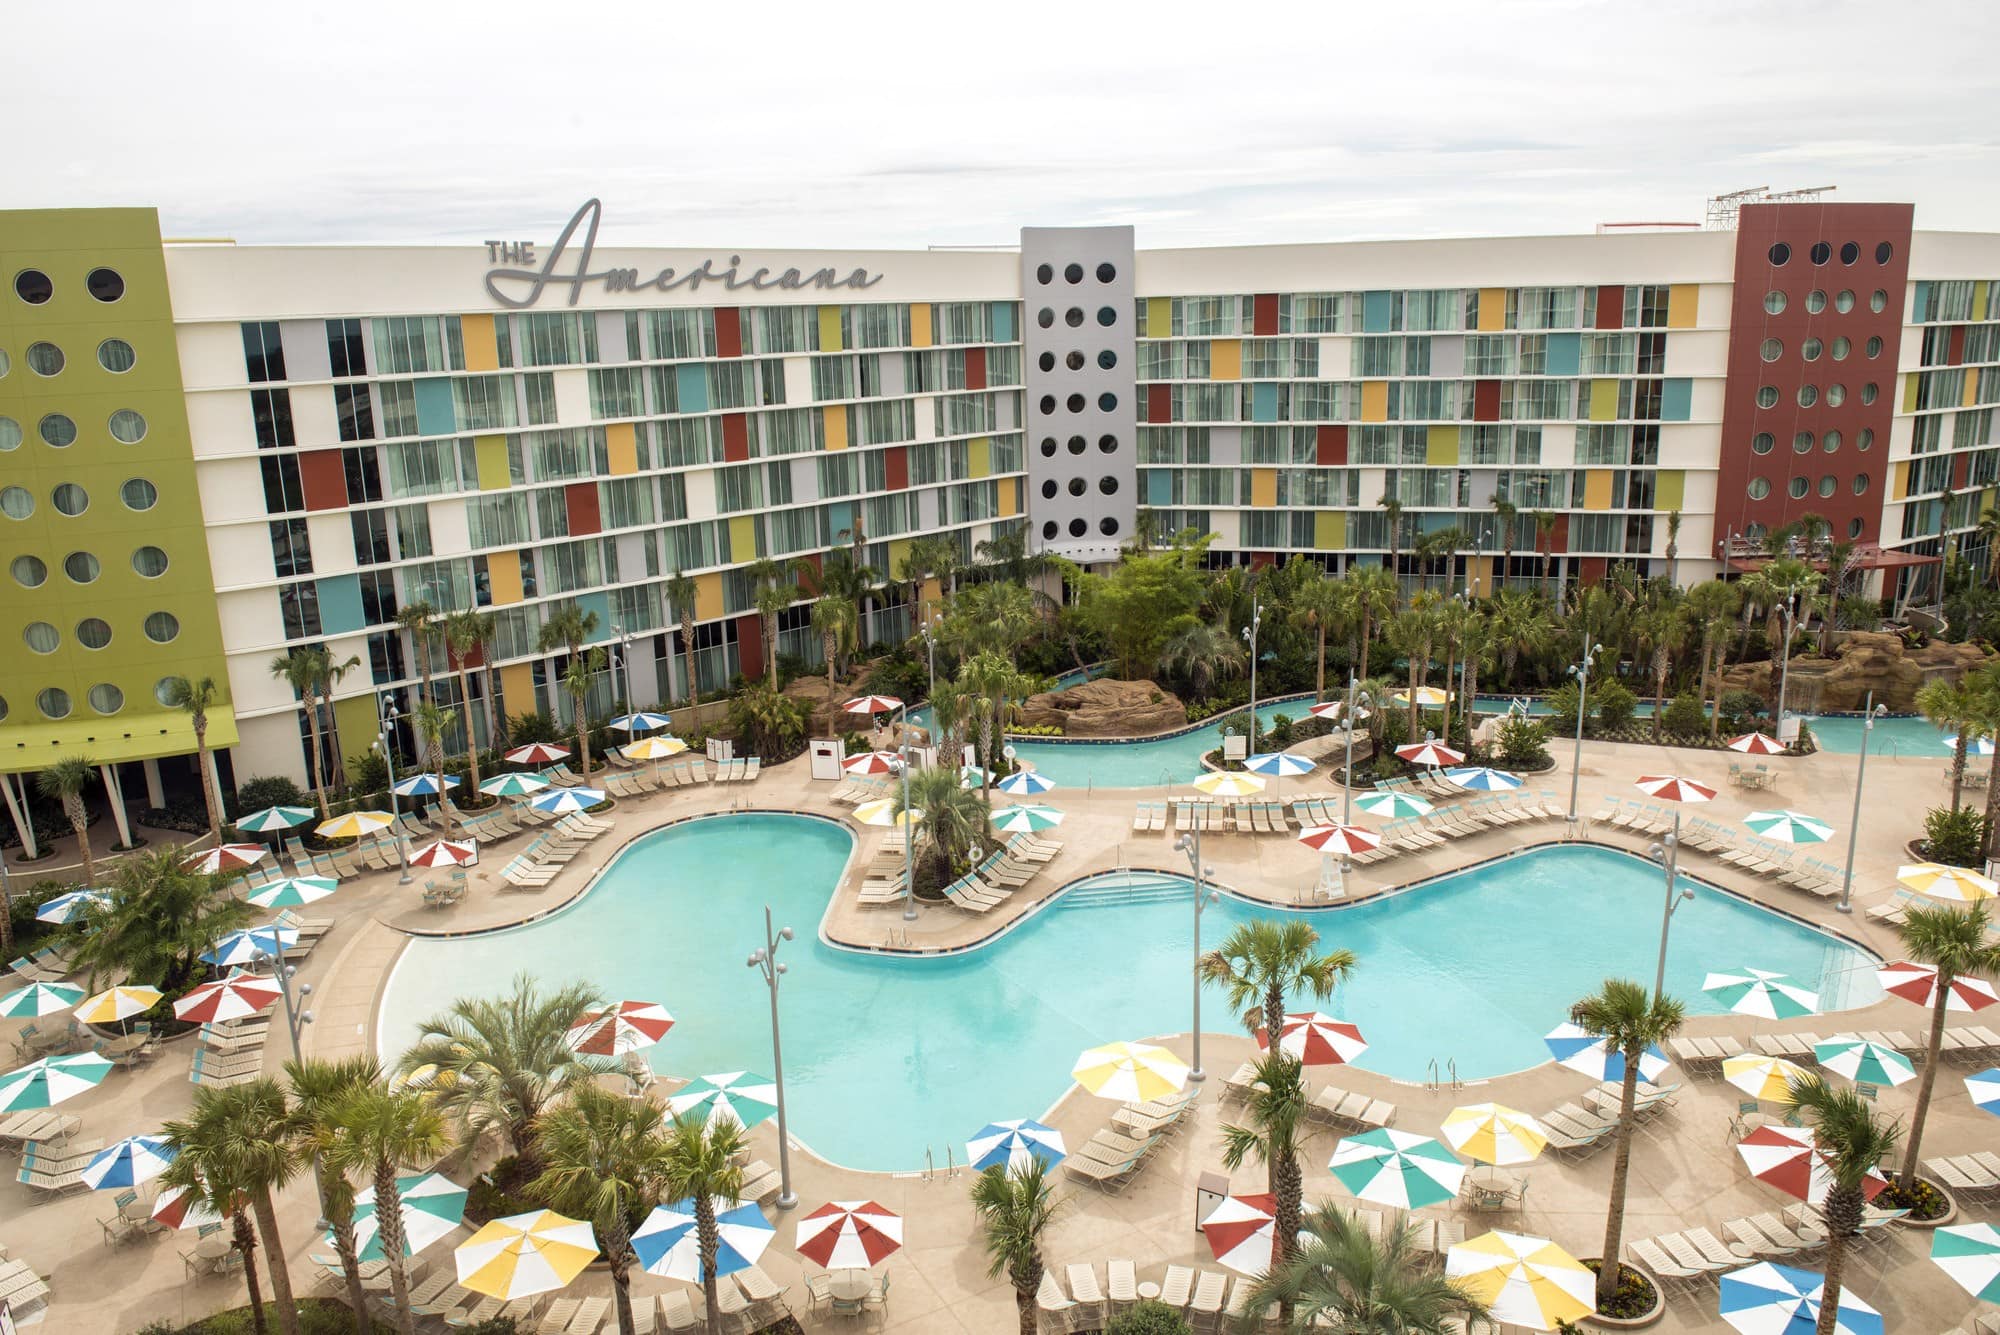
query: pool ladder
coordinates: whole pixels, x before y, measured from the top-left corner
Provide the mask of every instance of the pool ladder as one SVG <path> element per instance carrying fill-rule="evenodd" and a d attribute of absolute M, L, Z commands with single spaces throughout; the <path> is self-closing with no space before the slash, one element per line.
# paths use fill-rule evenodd
<path fill-rule="evenodd" d="M 1456 1070 L 1455 1057 L 1446 1059 L 1445 1065 L 1441 1073 L 1438 1060 L 1434 1057 L 1427 1062 L 1425 1088 L 1431 1091 L 1447 1088 L 1455 1092 L 1462 1088 L 1463 1084 Z"/>
<path fill-rule="evenodd" d="M 926 1166 L 923 1175 L 925 1181 L 957 1178 L 959 1170 L 954 1160 L 953 1147 L 948 1143 L 946 1147 L 946 1164 L 941 1172 L 936 1166 L 932 1147 L 927 1145 L 925 1151 Z"/>
<path fill-rule="evenodd" d="M 898 947 L 906 949 L 910 947 L 910 939 L 906 929 L 891 929 L 885 934 L 885 947 Z"/>

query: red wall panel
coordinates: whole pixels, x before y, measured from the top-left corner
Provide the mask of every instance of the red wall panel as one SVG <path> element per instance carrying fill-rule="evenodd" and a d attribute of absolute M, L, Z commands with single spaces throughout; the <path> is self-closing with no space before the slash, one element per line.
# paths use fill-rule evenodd
<path fill-rule="evenodd" d="M 973 347 L 965 349 L 965 387 L 969 390 L 983 390 L 987 385 L 986 351 L 981 347 Z"/>
<path fill-rule="evenodd" d="M 569 532 L 573 536 L 594 534 L 602 530 L 597 485 L 595 481 L 567 484 L 564 490 Z"/>
<path fill-rule="evenodd" d="M 1166 384 L 1153 384 L 1147 386 L 1147 408 L 1145 420 L 1149 423 L 1168 423 L 1171 419 L 1171 386 Z"/>
<path fill-rule="evenodd" d="M 1474 421 L 1495 422 L 1499 421 L 1502 381 L 1483 379 L 1475 381 Z"/>
<path fill-rule="evenodd" d="M 731 462 L 743 462 L 749 459 L 747 439 L 747 418 L 744 413 L 725 414 L 722 419 L 725 460 Z"/>
<path fill-rule="evenodd" d="M 739 615 L 736 620 L 740 668 L 746 677 L 752 677 L 766 670 L 762 634 L 762 618 L 753 612 Z"/>
<path fill-rule="evenodd" d="M 1608 558 L 1600 557 L 1583 557 L 1578 559 L 1578 578 L 1580 583 L 1591 584 L 1601 582 L 1607 572 Z"/>
<path fill-rule="evenodd" d="M 1952 365 L 1962 365 L 1964 361 L 1964 347 L 1966 331 L 1965 326 L 1956 326 L 1951 329 L 1949 337 L 1948 362 Z"/>
<path fill-rule="evenodd" d="M 909 485 L 908 450 L 907 446 L 895 446 L 884 450 L 886 485 L 890 490 L 900 490 L 907 489 Z"/>
<path fill-rule="evenodd" d="M 1253 334 L 1260 337 L 1275 336 L 1279 333 L 1279 299 L 1277 294 L 1258 294 L 1254 296 L 1253 313 Z"/>
<path fill-rule="evenodd" d="M 1321 466 L 1344 466 L 1348 459 L 1348 429 L 1346 425 L 1321 425 L 1316 430 L 1316 463 Z"/>
<path fill-rule="evenodd" d="M 1617 330 L 1623 326 L 1623 285 L 1603 285 L 1598 290 L 1595 327 L 1601 330 Z"/>
<path fill-rule="evenodd" d="M 305 502 L 307 510 L 344 509 L 348 503 L 342 454 L 340 448 L 302 452 L 297 456 Z"/>
<path fill-rule="evenodd" d="M 739 308 L 716 308 L 714 315 L 718 355 L 724 357 L 740 357 L 742 353 L 741 324 L 741 313 Z"/>

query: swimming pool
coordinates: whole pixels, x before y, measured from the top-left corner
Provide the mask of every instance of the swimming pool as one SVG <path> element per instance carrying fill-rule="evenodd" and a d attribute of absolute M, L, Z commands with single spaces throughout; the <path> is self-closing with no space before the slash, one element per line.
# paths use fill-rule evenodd
<path fill-rule="evenodd" d="M 1952 751 L 1942 744 L 1945 732 L 1920 715 L 1879 719 L 1876 723 L 1869 746 L 1871 756 L 1934 758 L 1941 762 L 1949 760 Z M 1814 717 L 1806 719 L 1820 749 L 1833 753 L 1853 755 L 1859 753 L 1863 720 L 1858 717 Z"/>
<path fill-rule="evenodd" d="M 684 822 L 635 841 L 580 902 L 532 925 L 468 938 L 412 941 L 389 981 L 381 1009 L 380 1049 L 390 1060 L 410 1042 L 420 1021 L 461 995 L 496 992 L 524 969 L 550 984 L 583 977 L 612 997 L 663 1001 L 679 1024 L 649 1056 L 658 1069 L 685 1075 L 770 1067 L 767 997 L 759 975 L 742 963 L 762 938 L 764 904 L 799 932 L 783 956 L 786 1074 L 792 1133 L 823 1156 L 853 1168 L 912 1169 L 993 1119 L 1038 1115 L 1065 1091 L 1073 1058 L 1091 1044 L 1187 1030 L 1191 916 L 1186 879 L 1140 872 L 1097 879 L 985 948 L 952 957 L 891 958 L 829 948 L 815 930 L 849 851 L 849 835 L 835 824 L 798 815 L 736 814 Z M 1361 967 L 1327 1009 L 1357 1022 L 1372 1045 L 1359 1064 L 1400 1078 L 1421 1079 L 1432 1058 L 1469 1078 L 1529 1067 L 1547 1058 L 1540 1037 L 1607 975 L 1651 979 L 1662 887 L 1650 865 L 1609 850 L 1573 846 L 1532 852 L 1369 905 L 1312 915 L 1325 943 L 1355 950 Z M 1668 986 L 1697 1014 L 1717 1009 L 1698 987 L 1706 970 L 1756 965 L 1812 981 L 1834 1004 L 1857 1005 L 1878 996 L 1869 957 L 1849 945 L 1719 892 L 1702 892 L 1676 915 Z M 1204 916 L 1204 943 L 1213 944 L 1238 923 L 1284 914 L 1225 897 Z M 1229 1032 L 1235 1025 L 1214 988 L 1205 999 L 1204 1029 Z"/>

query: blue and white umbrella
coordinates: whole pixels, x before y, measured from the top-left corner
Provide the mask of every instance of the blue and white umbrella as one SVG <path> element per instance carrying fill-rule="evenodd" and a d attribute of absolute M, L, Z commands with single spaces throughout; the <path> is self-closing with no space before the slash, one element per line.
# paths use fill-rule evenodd
<path fill-rule="evenodd" d="M 81 1177 L 85 1184 L 94 1189 L 123 1188 L 134 1187 L 160 1176 L 175 1159 L 177 1151 L 164 1136 L 146 1135 L 124 1139 L 97 1153 L 82 1170 Z"/>
<path fill-rule="evenodd" d="M 70 924 L 81 920 L 95 907 L 110 903 L 111 895 L 107 891 L 85 888 L 59 895 L 41 903 L 35 916 L 40 921 L 58 924 Z"/>
<path fill-rule="evenodd" d="M 652 1274 L 693 1283 L 704 1282 L 693 1198 L 655 1207 L 629 1241 L 644 1270 Z M 767 1220 L 758 1205 L 718 1197 L 711 1200 L 719 1236 L 716 1267 L 718 1277 L 754 1266 L 775 1235 L 775 1226 Z"/>
<path fill-rule="evenodd" d="M 397 797 L 426 797 L 438 795 L 441 791 L 436 774 L 424 772 L 401 781 L 393 785 L 393 791 Z M 446 775 L 442 787 L 448 789 L 458 787 L 460 781 L 454 776 Z"/>
<path fill-rule="evenodd" d="M 298 943 L 298 933 L 295 929 L 269 924 L 263 926 L 230 932 L 216 940 L 209 951 L 198 957 L 203 961 L 218 965 L 246 965 L 278 957 Z"/>
<path fill-rule="evenodd" d="M 1066 1157 L 1066 1145 L 1059 1131 L 1031 1119 L 1013 1119 L 988 1124 L 967 1141 L 968 1164 L 975 1170 L 1004 1165 L 1011 1170 L 1026 1169 L 1031 1158 L 1040 1158 L 1051 1169 Z"/>
<path fill-rule="evenodd" d="M 1974 1106 L 2000 1117 L 2000 1067 L 1993 1067 L 1964 1077 L 1969 1096 Z"/>
<path fill-rule="evenodd" d="M 630 733 L 643 732 L 669 727 L 671 723 L 670 716 L 652 712 L 640 711 L 614 718 L 607 724 L 611 728 Z"/>
<path fill-rule="evenodd" d="M 1625 1074 L 1624 1053 L 1608 1049 L 1605 1038 L 1592 1035 L 1573 1023 L 1564 1022 L 1545 1036 L 1545 1044 L 1560 1065 L 1579 1071 L 1599 1081 L 1623 1082 Z M 1638 1062 L 1640 1078 L 1654 1082 L 1670 1065 L 1669 1060 L 1657 1046 L 1649 1046 L 1642 1054 Z"/>
<path fill-rule="evenodd" d="M 1981 757 L 1991 757 L 1995 750 L 1995 743 L 1992 738 L 1983 736 L 1975 738 L 1968 742 L 1968 754 Z M 1955 751 L 1958 741 L 1958 734 L 1944 736 L 1941 740 L 1943 747 L 1949 751 Z"/>
<path fill-rule="evenodd" d="M 1824 1297 L 1824 1280 L 1821 1274 L 1762 1261 L 1722 1275 L 1719 1286 L 1719 1315 L 1743 1335 L 1813 1335 Z M 1879 1312 L 1844 1286 L 1840 1295 L 1835 1329 L 1854 1335 L 1884 1335 L 1885 1325 Z"/>
<path fill-rule="evenodd" d="M 1058 786 L 1054 781 L 1035 771 L 1029 770 L 1018 770 L 998 781 L 994 786 L 1000 791 L 1013 796 L 1033 796 L 1047 792 Z"/>
<path fill-rule="evenodd" d="M 539 811 L 560 815 L 584 811 L 605 801 L 607 795 L 601 790 L 584 787 L 555 787 L 538 794 L 530 800 L 529 805 Z"/>
<path fill-rule="evenodd" d="M 993 771 L 976 765 L 962 765 L 958 771 L 959 787 L 963 789 L 977 789 L 984 783 L 991 784 L 995 777 Z"/>
<path fill-rule="evenodd" d="M 1514 775 L 1487 767 L 1471 766 L 1444 770 L 1444 778 L 1459 787 L 1471 791 L 1497 792 L 1521 788 L 1523 780 Z"/>
<path fill-rule="evenodd" d="M 1251 754 L 1243 763 L 1244 768 L 1254 772 L 1281 778 L 1296 777 L 1311 772 L 1315 767 L 1314 762 L 1299 756 L 1283 752 Z"/>

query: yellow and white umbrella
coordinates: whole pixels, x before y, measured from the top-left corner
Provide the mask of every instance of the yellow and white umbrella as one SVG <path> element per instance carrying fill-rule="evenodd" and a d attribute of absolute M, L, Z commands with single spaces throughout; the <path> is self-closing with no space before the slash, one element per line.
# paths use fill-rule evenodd
<path fill-rule="evenodd" d="M 1415 691 L 1415 702 L 1421 708 L 1440 708 L 1452 698 L 1451 693 L 1440 688 L 1421 686 Z M 1411 692 L 1406 688 L 1395 692 L 1391 696 L 1392 701 L 1398 704 L 1407 705 L 1411 702 Z"/>
<path fill-rule="evenodd" d="M 163 993 L 155 988 L 144 986 L 116 986 L 87 999 L 75 1008 L 75 1016 L 84 1023 L 99 1024 L 118 1023 L 148 1010 L 161 1000 Z"/>
<path fill-rule="evenodd" d="M 564 1287 L 580 1275 L 599 1253 L 591 1224 L 544 1210 L 492 1220 L 454 1251 L 459 1284 L 478 1293 L 508 1301 Z"/>
<path fill-rule="evenodd" d="M 1193 780 L 1193 786 L 1204 793 L 1215 796 L 1241 797 L 1263 792 L 1265 781 L 1256 775 L 1241 772 L 1223 771 L 1210 771 Z"/>
<path fill-rule="evenodd" d="M 1146 1102 L 1182 1090 L 1190 1073 L 1187 1064 L 1164 1047 L 1120 1041 L 1085 1050 L 1073 1066 L 1072 1077 L 1092 1094 L 1121 1102 Z"/>
<path fill-rule="evenodd" d="M 389 813 L 371 810 L 358 810 L 325 820 L 315 827 L 315 832 L 323 838 L 355 838 L 387 828 L 394 823 L 394 816 Z"/>
<path fill-rule="evenodd" d="M 1723 1078 L 1731 1085 L 1761 1102 L 1788 1104 L 1793 1102 L 1790 1086 L 1791 1081 L 1806 1074 L 1803 1068 L 1785 1059 L 1748 1054 L 1743 1054 L 1725 1059 L 1722 1069 Z"/>
<path fill-rule="evenodd" d="M 1923 895 L 1944 901 L 1971 903 L 1994 897 L 2000 890 L 1995 881 L 1973 870 L 1928 862 L 1898 867 L 1897 878 L 1900 884 Z"/>
<path fill-rule="evenodd" d="M 1494 1322 L 1546 1331 L 1593 1315 L 1596 1274 L 1550 1240 L 1496 1230 L 1451 1247 L 1447 1255 L 1446 1277 L 1458 1280 L 1470 1295 L 1486 1305 Z"/>
<path fill-rule="evenodd" d="M 668 736 L 656 736 L 637 740 L 621 748 L 623 755 L 632 760 L 658 760 L 684 753 L 689 749 L 686 743 L 679 738 Z"/>
<path fill-rule="evenodd" d="M 923 812 L 915 807 L 897 811 L 898 799 L 892 797 L 872 800 L 858 805 L 853 810 L 853 816 L 859 824 L 879 827 L 890 826 L 907 828 L 921 824 Z"/>
<path fill-rule="evenodd" d="M 1529 1162 L 1539 1157 L 1546 1144 L 1546 1134 L 1540 1124 L 1529 1114 L 1495 1103 L 1484 1103 L 1454 1108 L 1444 1119 L 1441 1132 L 1454 1149 L 1482 1163 L 1499 1166 Z"/>

